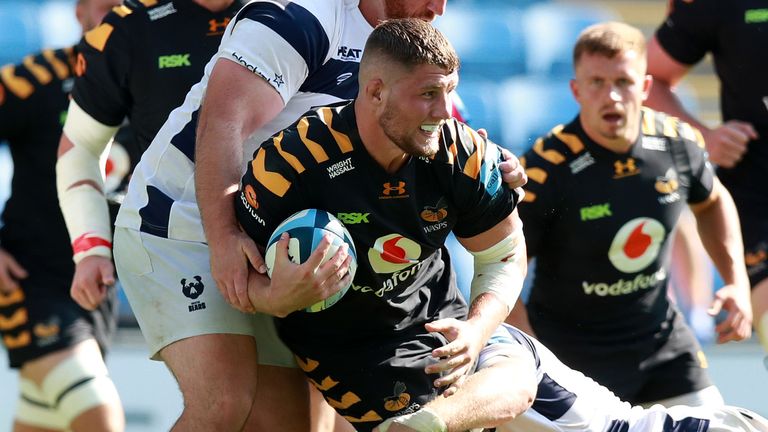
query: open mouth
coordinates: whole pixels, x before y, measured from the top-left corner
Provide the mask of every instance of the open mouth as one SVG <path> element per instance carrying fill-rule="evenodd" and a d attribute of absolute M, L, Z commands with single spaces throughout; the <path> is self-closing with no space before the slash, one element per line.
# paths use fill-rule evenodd
<path fill-rule="evenodd" d="M 622 114 L 616 113 L 607 113 L 602 115 L 602 117 L 605 121 L 613 124 L 617 124 L 621 122 L 623 118 Z"/>
<path fill-rule="evenodd" d="M 430 139 L 438 137 L 440 132 L 441 124 L 422 124 L 420 127 L 421 132 L 425 135 Z"/>

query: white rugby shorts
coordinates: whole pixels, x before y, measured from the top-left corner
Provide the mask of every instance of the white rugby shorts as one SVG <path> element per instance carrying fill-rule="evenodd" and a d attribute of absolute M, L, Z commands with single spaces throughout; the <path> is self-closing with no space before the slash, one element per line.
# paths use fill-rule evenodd
<path fill-rule="evenodd" d="M 178 340 L 205 334 L 233 334 L 253 336 L 257 342 L 259 364 L 288 367 L 297 367 L 291 351 L 279 340 L 272 317 L 267 315 L 242 313 L 228 304 L 219 291 L 210 272 L 209 249 L 204 243 L 168 239 L 121 227 L 116 227 L 113 252 L 119 278 L 150 350 L 150 358 L 160 361 L 159 353 L 161 349 Z"/>

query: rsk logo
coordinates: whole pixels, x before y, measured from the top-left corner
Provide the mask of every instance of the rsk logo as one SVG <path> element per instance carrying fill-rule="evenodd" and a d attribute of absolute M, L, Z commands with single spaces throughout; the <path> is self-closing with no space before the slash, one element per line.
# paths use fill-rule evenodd
<path fill-rule="evenodd" d="M 391 234 L 380 237 L 376 240 L 373 246 L 368 252 L 369 261 L 374 271 L 378 273 L 391 273 L 402 270 L 417 263 L 421 254 L 421 248 L 419 244 L 399 234 Z"/>
<path fill-rule="evenodd" d="M 656 259 L 666 235 L 666 231 L 663 225 L 655 219 L 640 217 L 627 222 L 617 233 L 613 240 L 608 254 L 611 262 L 617 269 L 625 273 L 633 273 L 644 269 Z"/>

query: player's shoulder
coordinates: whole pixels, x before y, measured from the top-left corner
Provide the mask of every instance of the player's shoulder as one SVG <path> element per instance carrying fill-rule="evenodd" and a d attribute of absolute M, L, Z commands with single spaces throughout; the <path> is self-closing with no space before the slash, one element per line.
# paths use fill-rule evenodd
<path fill-rule="evenodd" d="M 22 61 L 16 64 L 8 64 L 0 67 L 0 106 L 8 99 L 15 98 L 21 100 L 25 100 L 29 98 L 42 88 L 54 83 L 59 83 L 72 77 L 74 73 L 75 53 L 72 47 L 56 49 L 45 49 L 39 52 L 24 57 Z"/>
<path fill-rule="evenodd" d="M 317 170 L 348 158 L 355 147 L 353 143 L 352 135 L 356 133 L 349 120 L 344 117 L 350 114 L 350 110 L 343 109 L 352 105 L 346 103 L 333 106 L 327 106 L 314 109 L 306 113 L 289 127 L 277 133 L 263 144 L 265 149 L 274 148 L 273 155 L 278 156 L 300 174 Z"/>
<path fill-rule="evenodd" d="M 282 0 L 253 0 L 244 6 L 238 14 L 237 19 L 250 19 L 256 21 L 263 22 L 265 18 L 282 26 L 293 25 L 298 29 L 307 30 L 308 26 L 318 23 L 327 29 L 339 24 L 339 19 L 351 4 L 350 0 L 328 0 L 324 1 L 310 0 L 296 0 L 292 1 Z"/>
<path fill-rule="evenodd" d="M 684 143 L 689 147 L 697 147 L 704 150 L 704 139 L 702 134 L 697 128 L 682 120 L 674 116 L 645 107 L 642 107 L 642 128 L 643 140 L 642 145 L 647 148 L 655 142 L 661 146 L 663 146 L 662 142 L 670 142 L 670 145 L 681 145 L 676 143 Z"/>
<path fill-rule="evenodd" d="M 560 124 L 554 127 L 545 135 L 536 139 L 530 149 L 521 157 L 521 161 L 526 168 L 537 167 L 546 171 L 555 170 L 563 166 L 567 167 L 573 162 L 580 158 L 585 154 L 586 150 L 584 143 L 579 133 L 578 119 L 568 125 Z"/>
<path fill-rule="evenodd" d="M 713 12 L 718 5 L 728 3 L 721 0 L 669 0 L 668 5 L 668 12 L 672 13 L 676 12 L 686 14 L 695 13 L 699 14 L 703 12 Z"/>

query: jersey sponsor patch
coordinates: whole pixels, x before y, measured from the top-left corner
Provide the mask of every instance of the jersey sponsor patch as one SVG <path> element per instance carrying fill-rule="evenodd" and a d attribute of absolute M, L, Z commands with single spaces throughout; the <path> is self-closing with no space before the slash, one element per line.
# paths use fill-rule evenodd
<path fill-rule="evenodd" d="M 569 166 L 573 175 L 577 174 L 595 163 L 595 159 L 589 152 L 585 152 L 585 153 L 575 159 L 569 163 Z"/>
<path fill-rule="evenodd" d="M 158 68 L 161 69 L 173 68 L 184 67 L 190 67 L 191 65 L 189 58 L 191 53 L 186 53 L 184 54 L 173 54 L 161 56 L 158 57 Z"/>
<path fill-rule="evenodd" d="M 369 249 L 368 254 L 369 261 L 374 271 L 378 273 L 391 273 L 402 270 L 417 263 L 421 255 L 421 248 L 420 244 L 399 234 L 389 234 L 378 238 L 374 243 L 373 247 Z"/>
<path fill-rule="evenodd" d="M 334 178 L 349 171 L 356 169 L 352 163 L 351 157 L 346 159 L 336 163 L 326 168 L 327 172 L 328 172 L 329 178 Z"/>
<path fill-rule="evenodd" d="M 148 16 L 151 21 L 155 21 L 173 14 L 177 12 L 175 8 L 173 3 L 168 3 L 168 4 L 152 9 L 148 11 Z"/>
<path fill-rule="evenodd" d="M 617 269 L 625 273 L 634 273 L 647 267 L 657 258 L 666 235 L 665 227 L 657 220 L 645 217 L 640 217 L 631 220 L 622 226 L 615 235 L 608 253 L 609 260 Z"/>
<path fill-rule="evenodd" d="M 622 279 L 612 282 L 598 282 L 582 281 L 582 287 L 585 295 L 595 295 L 601 297 L 627 295 L 642 290 L 654 288 L 658 285 L 659 281 L 666 280 L 666 271 L 661 269 L 651 274 L 639 274 L 630 279 Z"/>

